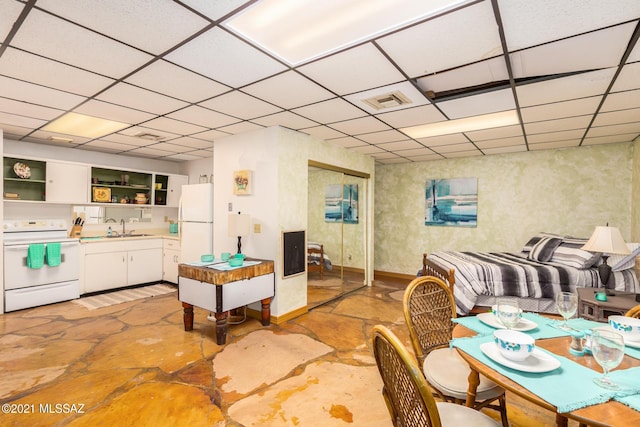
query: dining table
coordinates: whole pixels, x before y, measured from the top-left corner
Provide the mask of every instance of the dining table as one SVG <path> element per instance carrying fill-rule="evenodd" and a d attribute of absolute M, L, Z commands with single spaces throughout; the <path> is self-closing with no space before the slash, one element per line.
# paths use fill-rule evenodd
<path fill-rule="evenodd" d="M 525 312 L 523 319 L 536 325 L 525 332 L 534 336 L 536 347 L 561 363 L 560 367 L 550 372 L 523 372 L 500 364 L 477 348 L 488 349 L 485 345 L 493 345 L 493 334 L 496 324 L 489 325 L 473 316 L 452 319 L 455 323 L 451 344 L 470 366 L 466 406 L 473 408 L 480 375 L 491 380 L 508 391 L 525 399 L 533 404 L 555 413 L 557 426 L 567 426 L 569 418 L 590 426 L 640 426 L 640 348 L 627 347 L 622 362 L 609 374 L 618 381 L 623 381 L 622 393 L 611 392 L 593 383 L 592 377 L 602 375 L 602 370 L 590 352 L 576 354 L 569 351 L 573 335 L 568 331 L 558 328 L 559 322 L 555 317 Z M 569 326 L 580 335 L 584 330 L 602 327 L 607 328 L 607 324 L 577 318 L 569 320 Z M 593 399 L 587 403 L 570 401 L 574 394 Z M 558 389 L 554 391 L 546 390 L 545 387 Z"/>

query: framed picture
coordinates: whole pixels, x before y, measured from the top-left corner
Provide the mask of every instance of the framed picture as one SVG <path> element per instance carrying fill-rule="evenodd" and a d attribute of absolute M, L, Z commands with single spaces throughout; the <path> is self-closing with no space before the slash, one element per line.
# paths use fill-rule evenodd
<path fill-rule="evenodd" d="M 249 170 L 242 170 L 238 171 L 235 171 L 233 175 L 233 195 L 248 195 L 252 194 L 252 188 L 253 184 L 252 179 L 252 172 Z"/>
<path fill-rule="evenodd" d="M 425 225 L 435 226 L 477 227 L 478 188 L 477 183 L 477 178 L 455 178 L 453 179 L 427 179 L 426 183 L 425 208 Z"/>
<path fill-rule="evenodd" d="M 349 184 L 341 185 L 337 184 L 335 185 L 327 185 L 325 189 L 325 222 L 343 222 L 346 224 L 358 224 L 358 184 Z"/>

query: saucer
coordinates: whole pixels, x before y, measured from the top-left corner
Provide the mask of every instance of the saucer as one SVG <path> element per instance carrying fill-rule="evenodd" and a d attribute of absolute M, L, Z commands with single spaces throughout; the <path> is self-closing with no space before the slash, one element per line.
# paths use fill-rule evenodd
<path fill-rule="evenodd" d="M 624 341 L 625 345 L 626 346 L 634 348 L 640 349 L 640 341 L 632 340 L 628 338 L 625 336 L 623 336 Z"/>
<path fill-rule="evenodd" d="M 507 329 L 492 313 L 488 312 L 486 313 L 481 313 L 477 315 L 477 319 L 489 326 L 499 329 Z M 538 325 L 534 322 L 530 320 L 523 317 L 519 322 L 512 330 L 520 331 L 522 332 L 531 330 L 536 329 Z"/>
<path fill-rule="evenodd" d="M 515 361 L 505 358 L 497 347 L 494 342 L 488 342 L 480 345 L 481 351 L 488 357 L 498 364 L 520 371 L 534 373 L 540 373 L 553 371 L 561 366 L 560 361 L 547 353 L 537 348 L 532 353 L 532 354 L 522 361 Z"/>

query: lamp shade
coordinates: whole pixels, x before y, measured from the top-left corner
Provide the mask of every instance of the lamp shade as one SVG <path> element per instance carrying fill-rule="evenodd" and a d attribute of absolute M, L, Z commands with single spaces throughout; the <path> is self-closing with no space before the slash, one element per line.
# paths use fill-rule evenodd
<path fill-rule="evenodd" d="M 228 233 L 229 237 L 244 236 L 242 237 L 249 236 L 250 232 L 251 219 L 250 215 L 246 214 L 230 214 L 228 220 Z"/>
<path fill-rule="evenodd" d="M 601 226 L 597 226 L 591 237 L 581 249 L 593 252 L 600 252 L 606 254 L 629 254 L 630 252 L 619 230 L 615 227 Z"/>

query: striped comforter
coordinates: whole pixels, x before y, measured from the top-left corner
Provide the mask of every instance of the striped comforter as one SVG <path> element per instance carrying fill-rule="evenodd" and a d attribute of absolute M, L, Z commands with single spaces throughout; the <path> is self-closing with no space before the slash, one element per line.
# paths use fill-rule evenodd
<path fill-rule="evenodd" d="M 575 291 L 575 287 L 600 287 L 599 275 L 596 268 L 580 269 L 556 263 L 541 263 L 527 259 L 527 253 L 457 252 L 436 252 L 428 255 L 428 259 L 447 269 L 455 269 L 455 281 L 454 296 L 459 314 L 467 314 L 475 305 L 479 295 L 506 296 L 514 296 L 528 298 L 544 298 L 553 299 L 556 293 L 563 291 Z M 633 269 L 612 273 L 616 290 L 635 292 L 640 292 L 639 286 Z"/>

